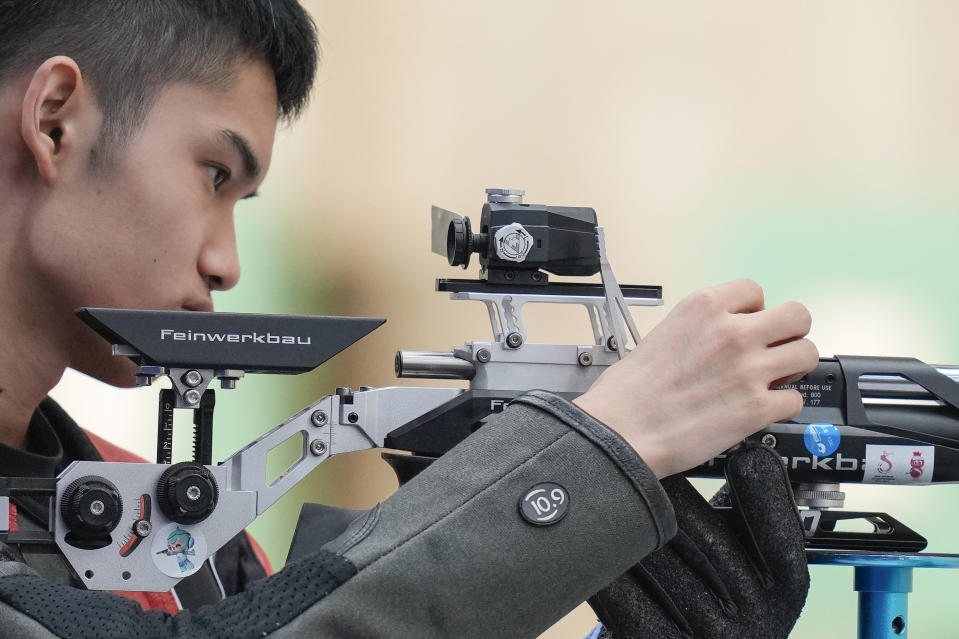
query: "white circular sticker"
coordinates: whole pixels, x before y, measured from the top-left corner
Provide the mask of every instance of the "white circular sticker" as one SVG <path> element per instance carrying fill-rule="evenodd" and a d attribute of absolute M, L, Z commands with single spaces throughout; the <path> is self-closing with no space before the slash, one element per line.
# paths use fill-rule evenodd
<path fill-rule="evenodd" d="M 163 573 L 170 577 L 179 578 L 185 577 L 193 574 L 200 568 L 207 557 L 207 544 L 203 534 L 194 530 L 191 526 L 182 526 L 175 523 L 171 523 L 153 532 L 153 540 L 151 548 L 155 565 Z"/>
<path fill-rule="evenodd" d="M 497 230 L 494 236 L 494 240 L 497 256 L 501 259 L 516 262 L 523 262 L 526 258 L 533 246 L 534 240 L 528 231 L 519 223 L 512 223 Z"/>

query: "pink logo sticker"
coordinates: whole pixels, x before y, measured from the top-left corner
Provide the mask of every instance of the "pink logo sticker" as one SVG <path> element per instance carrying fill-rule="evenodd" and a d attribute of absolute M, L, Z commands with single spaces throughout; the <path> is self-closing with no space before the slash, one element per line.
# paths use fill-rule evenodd
<path fill-rule="evenodd" d="M 880 462 L 877 467 L 878 472 L 882 474 L 887 474 L 891 472 L 893 465 L 891 461 L 888 457 L 889 453 L 885 451 L 880 455 Z"/>
<path fill-rule="evenodd" d="M 910 465 L 911 467 L 909 473 L 911 477 L 917 479 L 922 476 L 925 463 L 925 461 L 922 457 L 922 451 L 914 451 L 913 456 L 910 460 Z"/>

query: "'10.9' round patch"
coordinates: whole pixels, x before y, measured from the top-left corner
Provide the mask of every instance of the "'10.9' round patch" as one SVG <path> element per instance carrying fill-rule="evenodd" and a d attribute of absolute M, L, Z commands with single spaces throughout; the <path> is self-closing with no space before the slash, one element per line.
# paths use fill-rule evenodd
<path fill-rule="evenodd" d="M 558 484 L 550 482 L 544 482 L 534 486 L 527 491 L 519 501 L 519 509 L 522 516 L 529 523 L 539 526 L 546 526 L 554 524 L 561 520 L 568 512 L 570 500 L 567 490 Z"/>

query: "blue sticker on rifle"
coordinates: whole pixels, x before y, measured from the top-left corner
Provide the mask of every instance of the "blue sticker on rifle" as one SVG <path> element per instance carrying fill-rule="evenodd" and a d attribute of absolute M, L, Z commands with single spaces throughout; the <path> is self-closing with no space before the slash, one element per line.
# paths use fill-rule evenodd
<path fill-rule="evenodd" d="M 808 425 L 805 431 L 804 440 L 805 445 L 808 451 L 812 454 L 819 457 L 823 457 L 831 455 L 836 451 L 839 446 L 841 438 L 840 432 L 838 428 L 832 424 L 824 423 L 816 423 Z"/>

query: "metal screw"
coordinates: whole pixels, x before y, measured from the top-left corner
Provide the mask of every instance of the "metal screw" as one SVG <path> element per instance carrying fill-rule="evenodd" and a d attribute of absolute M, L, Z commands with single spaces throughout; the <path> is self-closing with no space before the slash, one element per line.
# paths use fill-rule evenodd
<path fill-rule="evenodd" d="M 357 413 L 355 412 L 351 412 L 348 416 L 348 421 L 353 424 L 357 423 L 359 421 L 359 417 Z"/>
<path fill-rule="evenodd" d="M 102 514 L 105 510 L 105 506 L 103 502 L 99 500 L 95 500 L 90 504 L 89 509 L 92 514 L 98 516 Z"/>
<path fill-rule="evenodd" d="M 611 336 L 607 341 L 607 346 L 610 350 L 614 351 L 618 351 L 618 345 L 615 336 Z"/>
<path fill-rule="evenodd" d="M 196 370 L 190 370 L 183 374 L 181 379 L 185 384 L 191 387 L 195 387 L 199 386 L 203 382 L 203 378 L 200 372 Z"/>
<path fill-rule="evenodd" d="M 313 440 L 310 444 L 310 450 L 313 455 L 317 456 L 321 456 L 325 454 L 327 449 L 327 445 L 323 441 L 319 440 Z"/>
<path fill-rule="evenodd" d="M 191 500 L 191 501 L 195 501 L 199 499 L 201 495 L 201 491 L 199 487 L 194 485 L 192 485 L 187 488 L 186 493 L 187 498 Z"/>
<path fill-rule="evenodd" d="M 488 363 L 491 359 L 491 354 L 489 350 L 490 349 L 482 348 L 476 352 L 476 358 L 479 362 L 484 363 Z"/>
<path fill-rule="evenodd" d="M 582 366 L 586 367 L 591 365 L 593 363 L 593 359 L 592 355 L 588 352 L 581 352 L 578 357 L 578 363 Z"/>
<path fill-rule="evenodd" d="M 763 435 L 761 439 L 761 443 L 771 448 L 775 448 L 777 444 L 777 438 L 772 434 L 768 433 Z"/>
<path fill-rule="evenodd" d="M 523 339 L 521 334 L 517 332 L 512 332 L 507 336 L 506 341 L 507 345 L 512 348 L 519 348 L 523 343 Z"/>
<path fill-rule="evenodd" d="M 515 279 L 516 275 L 514 271 L 507 271 L 504 276 L 507 281 L 512 281 Z"/>
<path fill-rule="evenodd" d="M 198 390 L 194 389 L 190 389 L 184 393 L 184 399 L 189 405 L 198 404 L 201 398 L 201 394 Z"/>
<path fill-rule="evenodd" d="M 538 271 L 533 271 L 531 274 L 531 279 L 536 282 L 539 282 L 542 278 L 542 273 Z"/>
<path fill-rule="evenodd" d="M 311 417 L 311 421 L 314 426 L 319 427 L 325 426 L 328 422 L 328 418 L 326 413 L 321 410 L 317 410 L 312 413 Z"/>
<path fill-rule="evenodd" d="M 152 531 L 152 524 L 148 520 L 140 519 L 135 522 L 133 528 L 135 534 L 139 537 L 144 538 L 150 535 Z"/>

